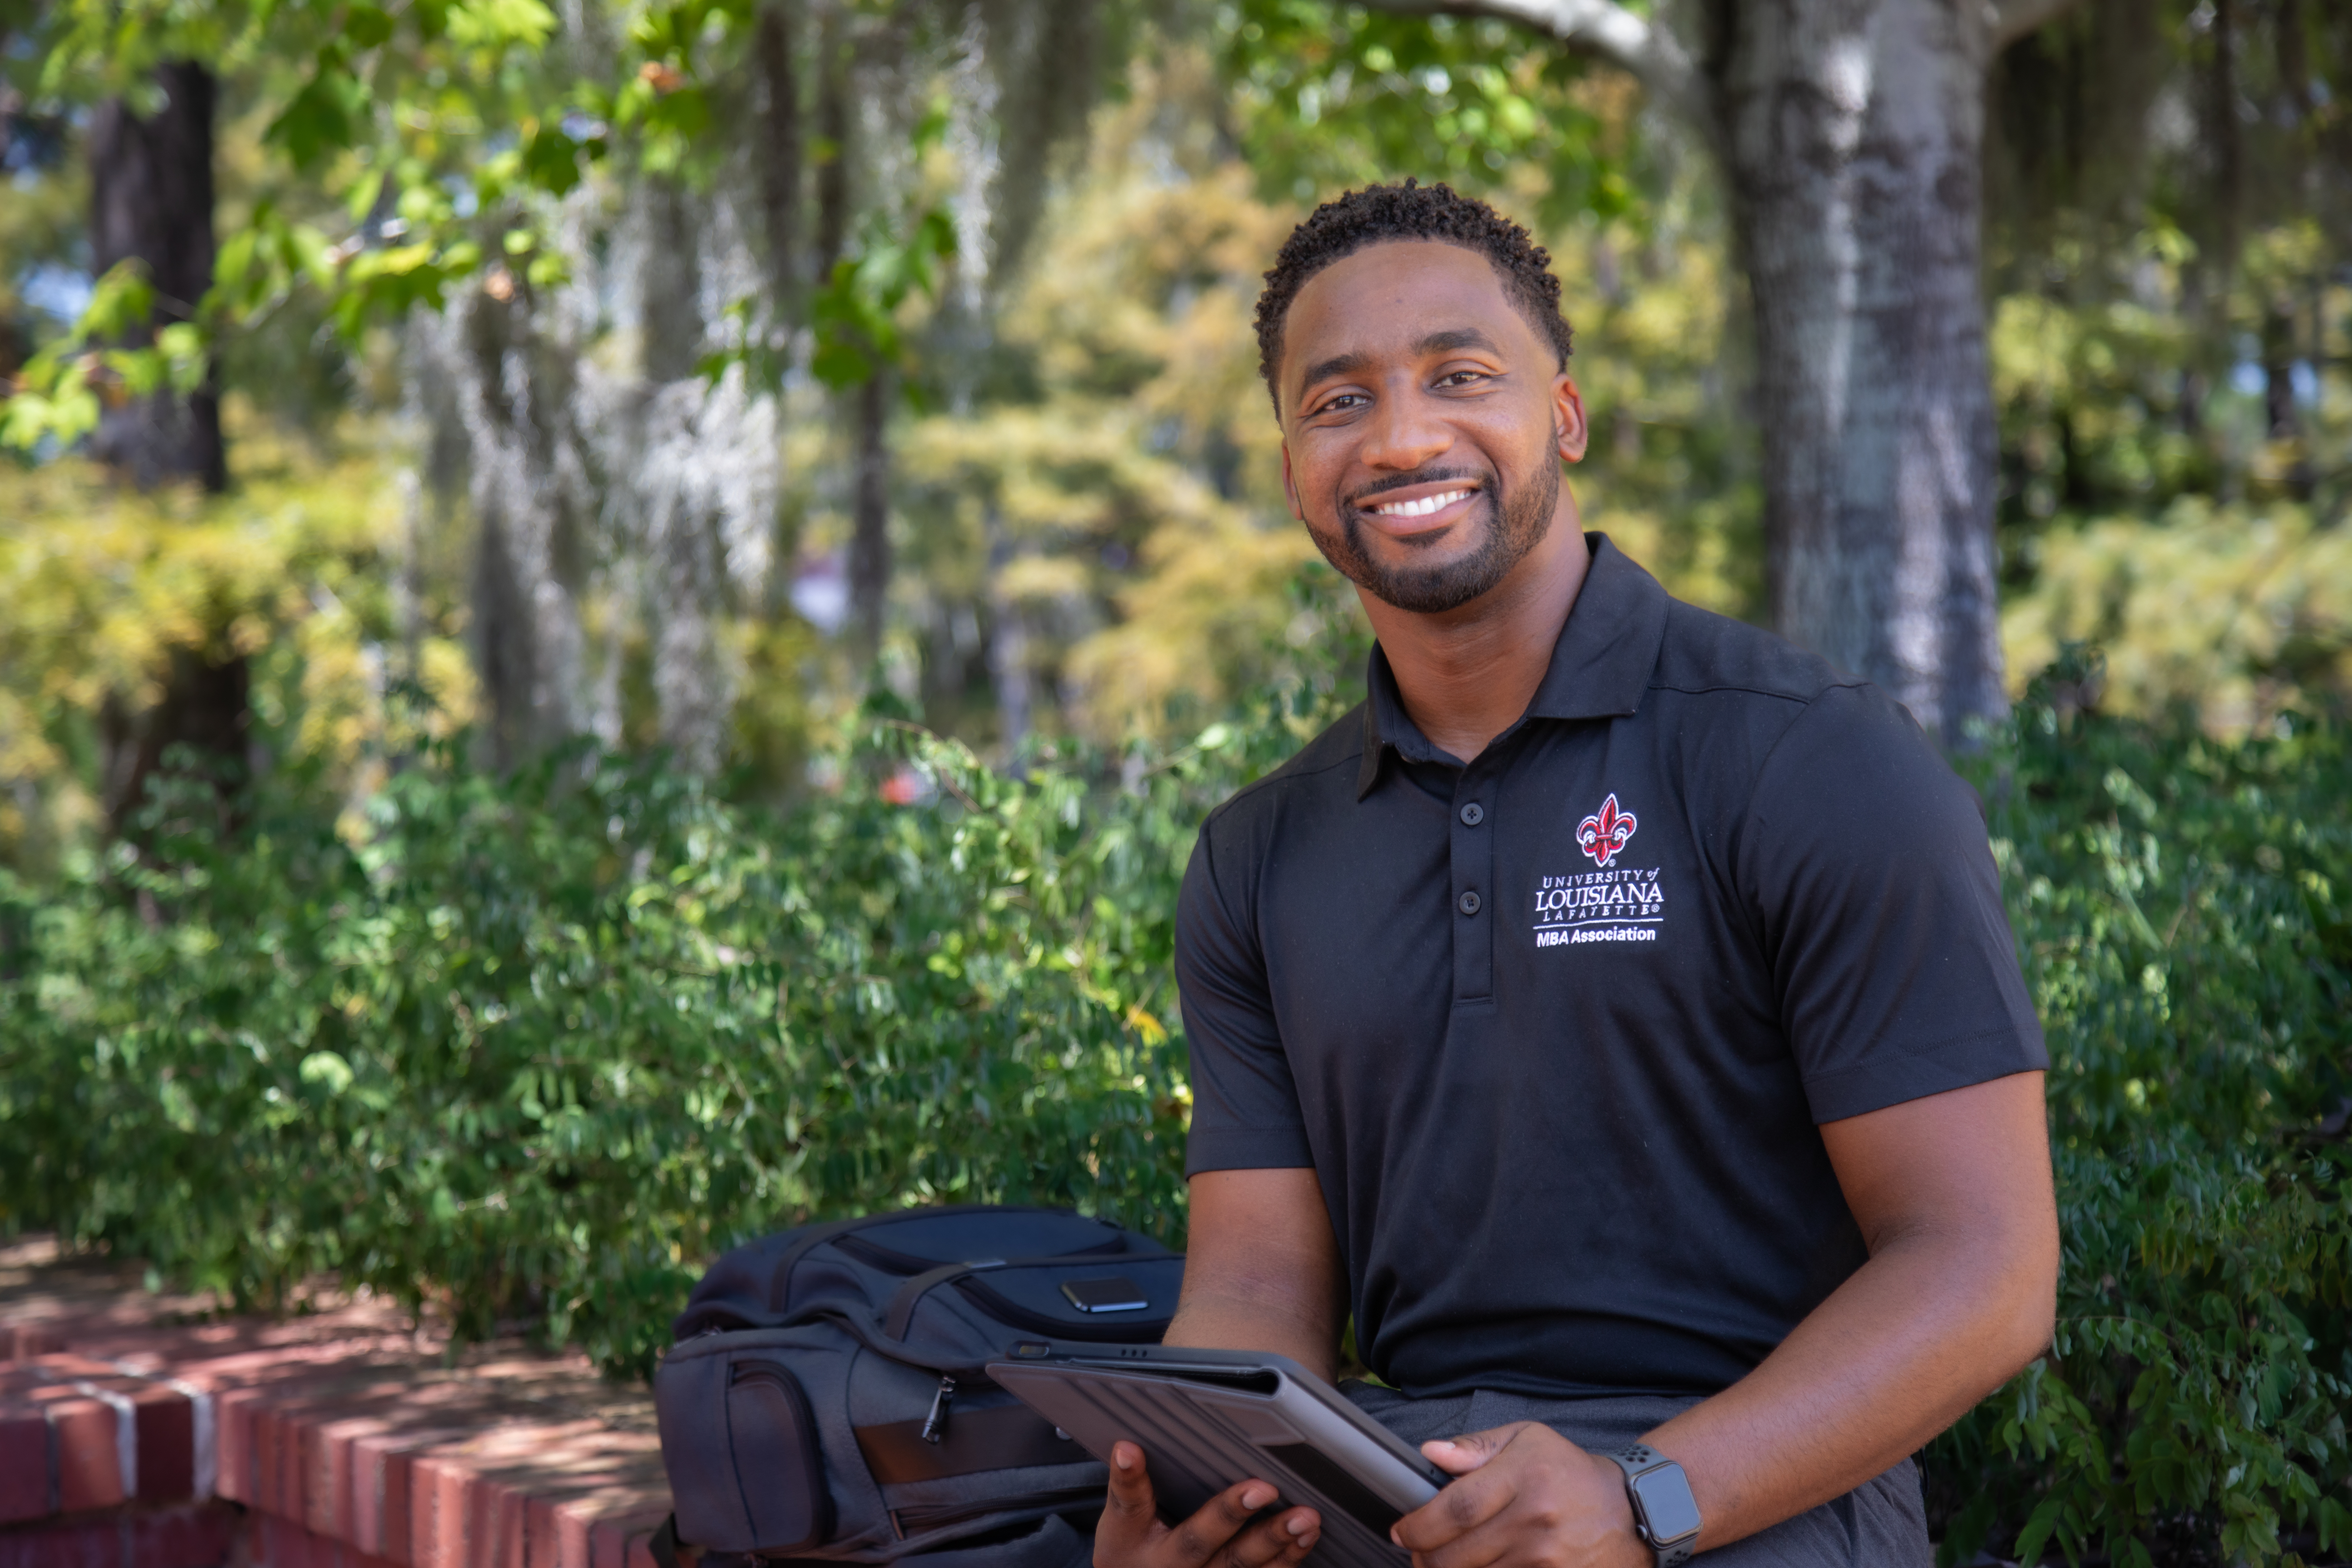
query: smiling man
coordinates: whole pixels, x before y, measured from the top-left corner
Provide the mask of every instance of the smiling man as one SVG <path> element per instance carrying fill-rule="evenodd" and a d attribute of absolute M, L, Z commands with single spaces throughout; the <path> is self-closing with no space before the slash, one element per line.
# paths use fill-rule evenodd
<path fill-rule="evenodd" d="M 1349 1384 L 1349 1395 L 1458 1479 L 1394 1531 L 1421 1568 L 1536 1568 L 1661 1563 L 1916 1565 L 1931 1562 L 1912 1453 L 2042 1350 L 2051 1331 L 2058 1248 L 2042 1107 L 2043 1046 L 2017 964 L 1979 806 L 1901 708 L 1874 688 L 1760 631 L 1683 605 L 1581 519 L 1560 470 L 1587 446 L 1558 282 L 1523 229 L 1447 189 L 1410 184 L 1355 192 L 1302 223 L 1268 274 L 1257 327 L 1293 509 L 1327 558 L 1355 584 L 1377 635 L 1367 703 L 1209 818 L 1183 886 L 1176 958 L 1193 1060 L 1191 1256 L 1171 1343 L 1276 1351 L 1334 1374 L 1343 1323 L 1383 1384 Z M 1097 1568 L 1287 1568 L 1314 1547 L 1319 1521 L 1247 1480 L 1173 1529 L 1155 1521 L 1143 1454 L 1118 1447 Z"/>

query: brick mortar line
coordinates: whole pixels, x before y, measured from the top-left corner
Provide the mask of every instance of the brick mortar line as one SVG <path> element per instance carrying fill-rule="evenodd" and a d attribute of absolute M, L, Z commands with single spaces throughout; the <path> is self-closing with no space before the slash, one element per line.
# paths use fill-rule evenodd
<path fill-rule="evenodd" d="M 118 1482 L 127 1502 L 139 1497 L 137 1407 L 128 1396 L 117 1391 L 102 1389 L 85 1378 L 70 1384 L 75 1390 L 109 1406 L 114 1415 Z"/>

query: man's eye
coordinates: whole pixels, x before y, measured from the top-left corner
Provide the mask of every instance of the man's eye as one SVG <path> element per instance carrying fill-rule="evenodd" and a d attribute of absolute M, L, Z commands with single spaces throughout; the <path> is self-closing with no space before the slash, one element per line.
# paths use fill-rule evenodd
<path fill-rule="evenodd" d="M 1316 413 L 1345 412 L 1365 401 L 1360 395 L 1344 394 L 1334 397 L 1318 406 Z"/>
<path fill-rule="evenodd" d="M 1441 378 L 1440 386 L 1455 386 L 1464 385 L 1486 379 L 1485 372 L 1472 370 L 1460 370 L 1446 374 Z"/>

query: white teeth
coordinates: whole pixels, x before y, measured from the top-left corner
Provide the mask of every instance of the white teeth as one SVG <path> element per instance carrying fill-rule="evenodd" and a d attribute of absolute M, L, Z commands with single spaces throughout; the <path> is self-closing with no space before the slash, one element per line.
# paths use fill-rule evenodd
<path fill-rule="evenodd" d="M 1378 514 L 1397 517 L 1413 517 L 1428 515 L 1467 497 L 1472 492 L 1465 490 L 1456 490 L 1438 494 L 1417 500 L 1397 502 L 1378 506 L 1373 509 Z"/>

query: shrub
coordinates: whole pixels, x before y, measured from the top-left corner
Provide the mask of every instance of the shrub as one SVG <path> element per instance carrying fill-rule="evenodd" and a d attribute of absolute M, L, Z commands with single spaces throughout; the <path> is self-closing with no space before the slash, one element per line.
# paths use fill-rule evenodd
<path fill-rule="evenodd" d="M 801 1220 L 897 1205 L 982 1199 L 1071 1204 L 1181 1241 L 1186 1087 L 1169 967 L 1174 893 L 1199 816 L 1244 775 L 1279 759 L 1330 705 L 1328 682 L 1263 701 L 1255 725 L 1221 724 L 1157 763 L 1135 759 L 1132 789 L 1091 794 L 1084 768 L 1001 777 L 956 743 L 872 714 L 844 761 L 848 787 L 780 819 L 729 805 L 652 759 L 574 751 L 505 780 L 468 768 L 458 744 L 434 748 L 373 797 L 359 843 L 339 837 L 333 804 L 282 779 L 246 793 L 240 831 L 225 840 L 214 786 L 184 777 L 158 791 L 139 837 L 38 888 L 0 875 L 0 1226 L 38 1223 L 150 1259 L 163 1272 L 266 1306 L 319 1271 L 446 1310 L 467 1334 L 520 1322 L 620 1370 L 647 1370 L 691 1281 L 714 1251 Z"/>
<path fill-rule="evenodd" d="M 1977 761 L 2015 927 L 2051 1044 L 2050 1116 L 2064 1245 L 2058 1333 L 2052 1352 L 1971 1414 L 1931 1450 L 1931 1490 L 1948 1515 L 1944 1560 L 1963 1561 L 1983 1542 L 2034 1562 L 2045 1547 L 2120 1563 L 2253 1562 L 2352 1549 L 2346 1407 L 2352 1403 L 2352 1222 L 2344 1179 L 2352 998 L 2352 750 L 2342 729 L 2283 721 L 2274 737 L 2222 746 L 2179 719 L 2150 726 L 2068 712 L 2060 700 L 2087 673 L 2075 668 L 2039 681 L 2000 741 Z"/>
<path fill-rule="evenodd" d="M 445 747 L 394 775 L 349 843 L 314 792 L 286 776 L 248 793 L 236 837 L 223 841 L 209 786 L 172 784 L 151 805 L 142 852 L 121 846 L 46 886 L 0 880 L 0 1225 L 47 1224 L 264 1304 L 316 1270 L 446 1310 L 467 1333 L 519 1326 L 641 1373 L 703 1260 L 731 1242 L 809 1217 L 944 1199 L 1071 1203 L 1181 1241 L 1185 1082 L 1168 966 L 1174 889 L 1201 814 L 1285 754 L 1346 700 L 1328 666 L 1162 758 L 1043 761 L 1023 780 L 991 773 L 961 747 L 874 712 L 841 762 L 845 787 L 778 819 L 729 805 L 650 760 L 576 752 L 506 780 L 478 773 Z M 2053 1059 L 2050 1098 L 2066 1247 L 2056 1345 L 1934 1446 L 1927 1470 L 1948 1561 L 1992 1547 L 2123 1563 L 2260 1562 L 2352 1547 L 2343 1408 L 2352 1395 L 2352 1228 L 2341 1174 L 2352 1005 L 2352 747 L 2325 725 L 2223 746 L 2188 728 L 2068 712 L 2072 679 L 2045 681 L 1974 760 Z"/>

